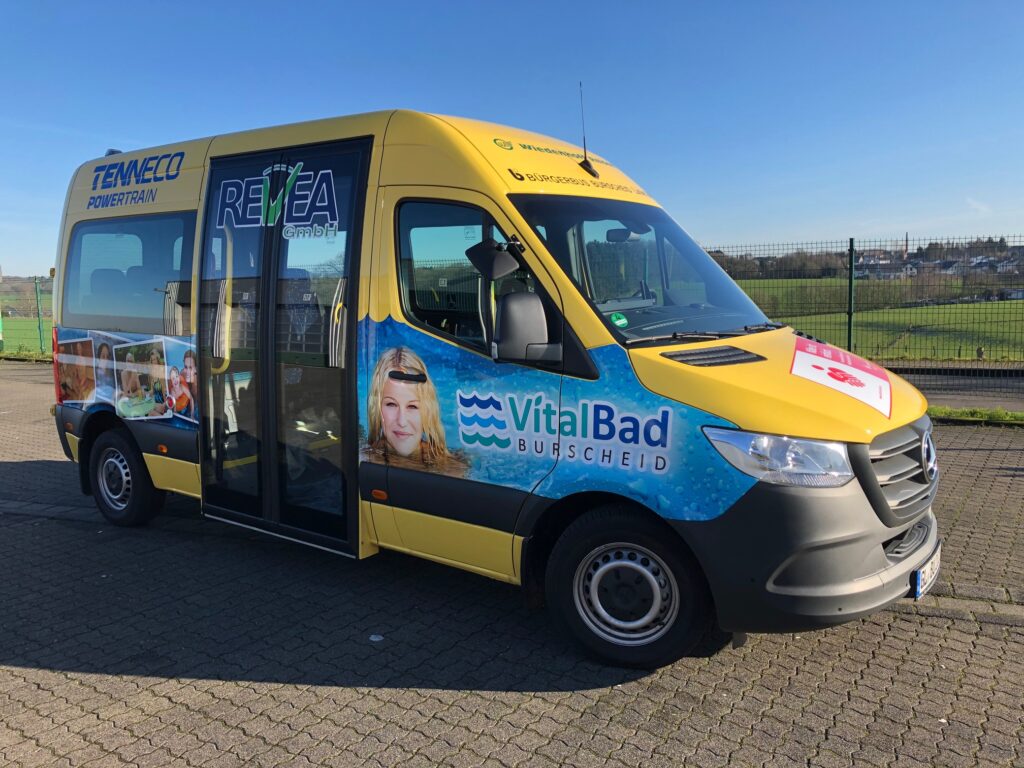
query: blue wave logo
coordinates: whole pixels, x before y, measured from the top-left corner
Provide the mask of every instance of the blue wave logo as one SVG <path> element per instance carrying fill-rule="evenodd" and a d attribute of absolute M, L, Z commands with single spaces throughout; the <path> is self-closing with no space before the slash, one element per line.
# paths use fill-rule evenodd
<path fill-rule="evenodd" d="M 460 438 L 464 446 L 479 446 L 485 448 L 508 449 L 511 445 L 511 439 L 508 433 L 508 423 L 503 414 L 504 409 L 503 404 L 493 393 L 485 393 L 484 397 L 475 391 L 468 394 L 458 390 L 457 395 L 459 407 Z"/>
<path fill-rule="evenodd" d="M 496 446 L 503 449 L 508 448 L 511 444 L 511 439 L 506 437 L 500 437 L 496 435 L 487 436 L 476 433 L 470 433 L 462 432 L 462 441 L 467 445 L 476 444 L 486 447 Z"/>
<path fill-rule="evenodd" d="M 477 393 L 475 392 L 467 396 L 460 391 L 458 394 L 459 405 L 466 408 L 475 407 L 483 409 L 492 408 L 499 412 L 503 410 L 502 403 L 492 394 L 485 399 L 481 399 Z"/>
<path fill-rule="evenodd" d="M 503 420 L 496 417 L 484 417 L 479 415 L 462 413 L 460 416 L 460 421 L 462 425 L 469 427 L 477 426 L 483 428 L 497 428 L 503 430 L 507 428 L 507 423 Z"/>

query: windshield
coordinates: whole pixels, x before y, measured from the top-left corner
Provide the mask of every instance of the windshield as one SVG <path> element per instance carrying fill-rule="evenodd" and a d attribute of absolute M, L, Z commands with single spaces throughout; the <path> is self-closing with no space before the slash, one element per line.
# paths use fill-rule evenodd
<path fill-rule="evenodd" d="M 653 340 L 671 340 L 674 333 L 683 341 L 693 340 L 693 335 L 743 333 L 768 323 L 766 316 L 698 244 L 683 231 L 660 207 L 605 199 L 547 195 L 510 195 L 510 199 L 548 248 L 550 253 L 625 343 Z"/>

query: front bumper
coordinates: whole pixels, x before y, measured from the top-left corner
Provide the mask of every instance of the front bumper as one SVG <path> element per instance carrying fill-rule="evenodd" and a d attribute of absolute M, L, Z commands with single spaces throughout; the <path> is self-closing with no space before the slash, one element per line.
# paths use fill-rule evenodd
<path fill-rule="evenodd" d="M 910 593 L 912 572 L 923 565 L 938 545 L 938 526 L 930 507 L 898 526 L 889 528 L 880 520 L 857 479 L 838 489 L 794 488 L 758 483 L 721 517 L 707 522 L 670 521 L 694 552 L 708 580 L 722 630 L 737 632 L 786 632 L 826 627 L 863 617 Z"/>

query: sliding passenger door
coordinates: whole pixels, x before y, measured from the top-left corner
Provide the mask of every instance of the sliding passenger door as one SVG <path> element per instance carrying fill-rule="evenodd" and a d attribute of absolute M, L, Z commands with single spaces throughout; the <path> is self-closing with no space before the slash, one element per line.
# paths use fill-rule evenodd
<path fill-rule="evenodd" d="M 212 161 L 203 252 L 200 327 L 200 359 L 204 385 L 203 464 L 204 506 L 207 514 L 347 553 L 358 539 L 355 489 L 354 330 L 358 263 L 369 141 L 348 141 Z"/>
<path fill-rule="evenodd" d="M 362 220 L 367 143 L 345 143 L 286 152 L 285 209 L 277 228 L 274 289 L 275 310 L 272 333 L 274 390 L 266 408 L 273 416 L 273 445 L 277 454 L 271 472 L 276 481 L 268 494 L 270 519 L 281 526 L 352 541 L 357 517 L 355 470 L 356 455 L 354 332 L 359 244 L 354 222 Z"/>
<path fill-rule="evenodd" d="M 259 406 L 266 390 L 263 360 L 265 347 L 261 340 L 265 325 L 265 267 L 271 256 L 274 230 L 261 225 L 259 206 L 264 171 L 280 163 L 280 151 L 212 161 L 208 187 L 200 287 L 199 335 L 202 429 L 202 474 L 204 503 L 209 509 L 222 510 L 256 521 L 263 519 L 262 489 L 266 480 L 260 460 L 265 411 Z"/>

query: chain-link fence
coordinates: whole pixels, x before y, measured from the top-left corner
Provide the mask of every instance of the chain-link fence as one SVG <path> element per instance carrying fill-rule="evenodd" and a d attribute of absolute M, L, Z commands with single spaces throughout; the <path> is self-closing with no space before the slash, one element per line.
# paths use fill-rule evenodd
<path fill-rule="evenodd" d="M 0 353 L 16 356 L 21 355 L 30 356 L 47 355 L 51 353 L 52 301 L 53 280 L 48 277 L 0 277 Z"/>
<path fill-rule="evenodd" d="M 1024 236 L 871 240 L 866 239 L 705 247 L 771 318 L 884 364 L 929 392 L 976 393 L 1024 398 Z M 50 351 L 52 279 L 48 278 L 6 278 L 0 280 L 0 350 L 6 354 L 45 354 Z M 465 286 L 454 276 L 435 282 L 444 288 L 434 301 L 463 304 Z"/>
<path fill-rule="evenodd" d="M 1024 236 L 879 240 L 853 239 L 819 242 L 705 247 L 770 317 L 876 361 L 914 381 L 927 392 L 972 392 L 1024 397 Z"/>

